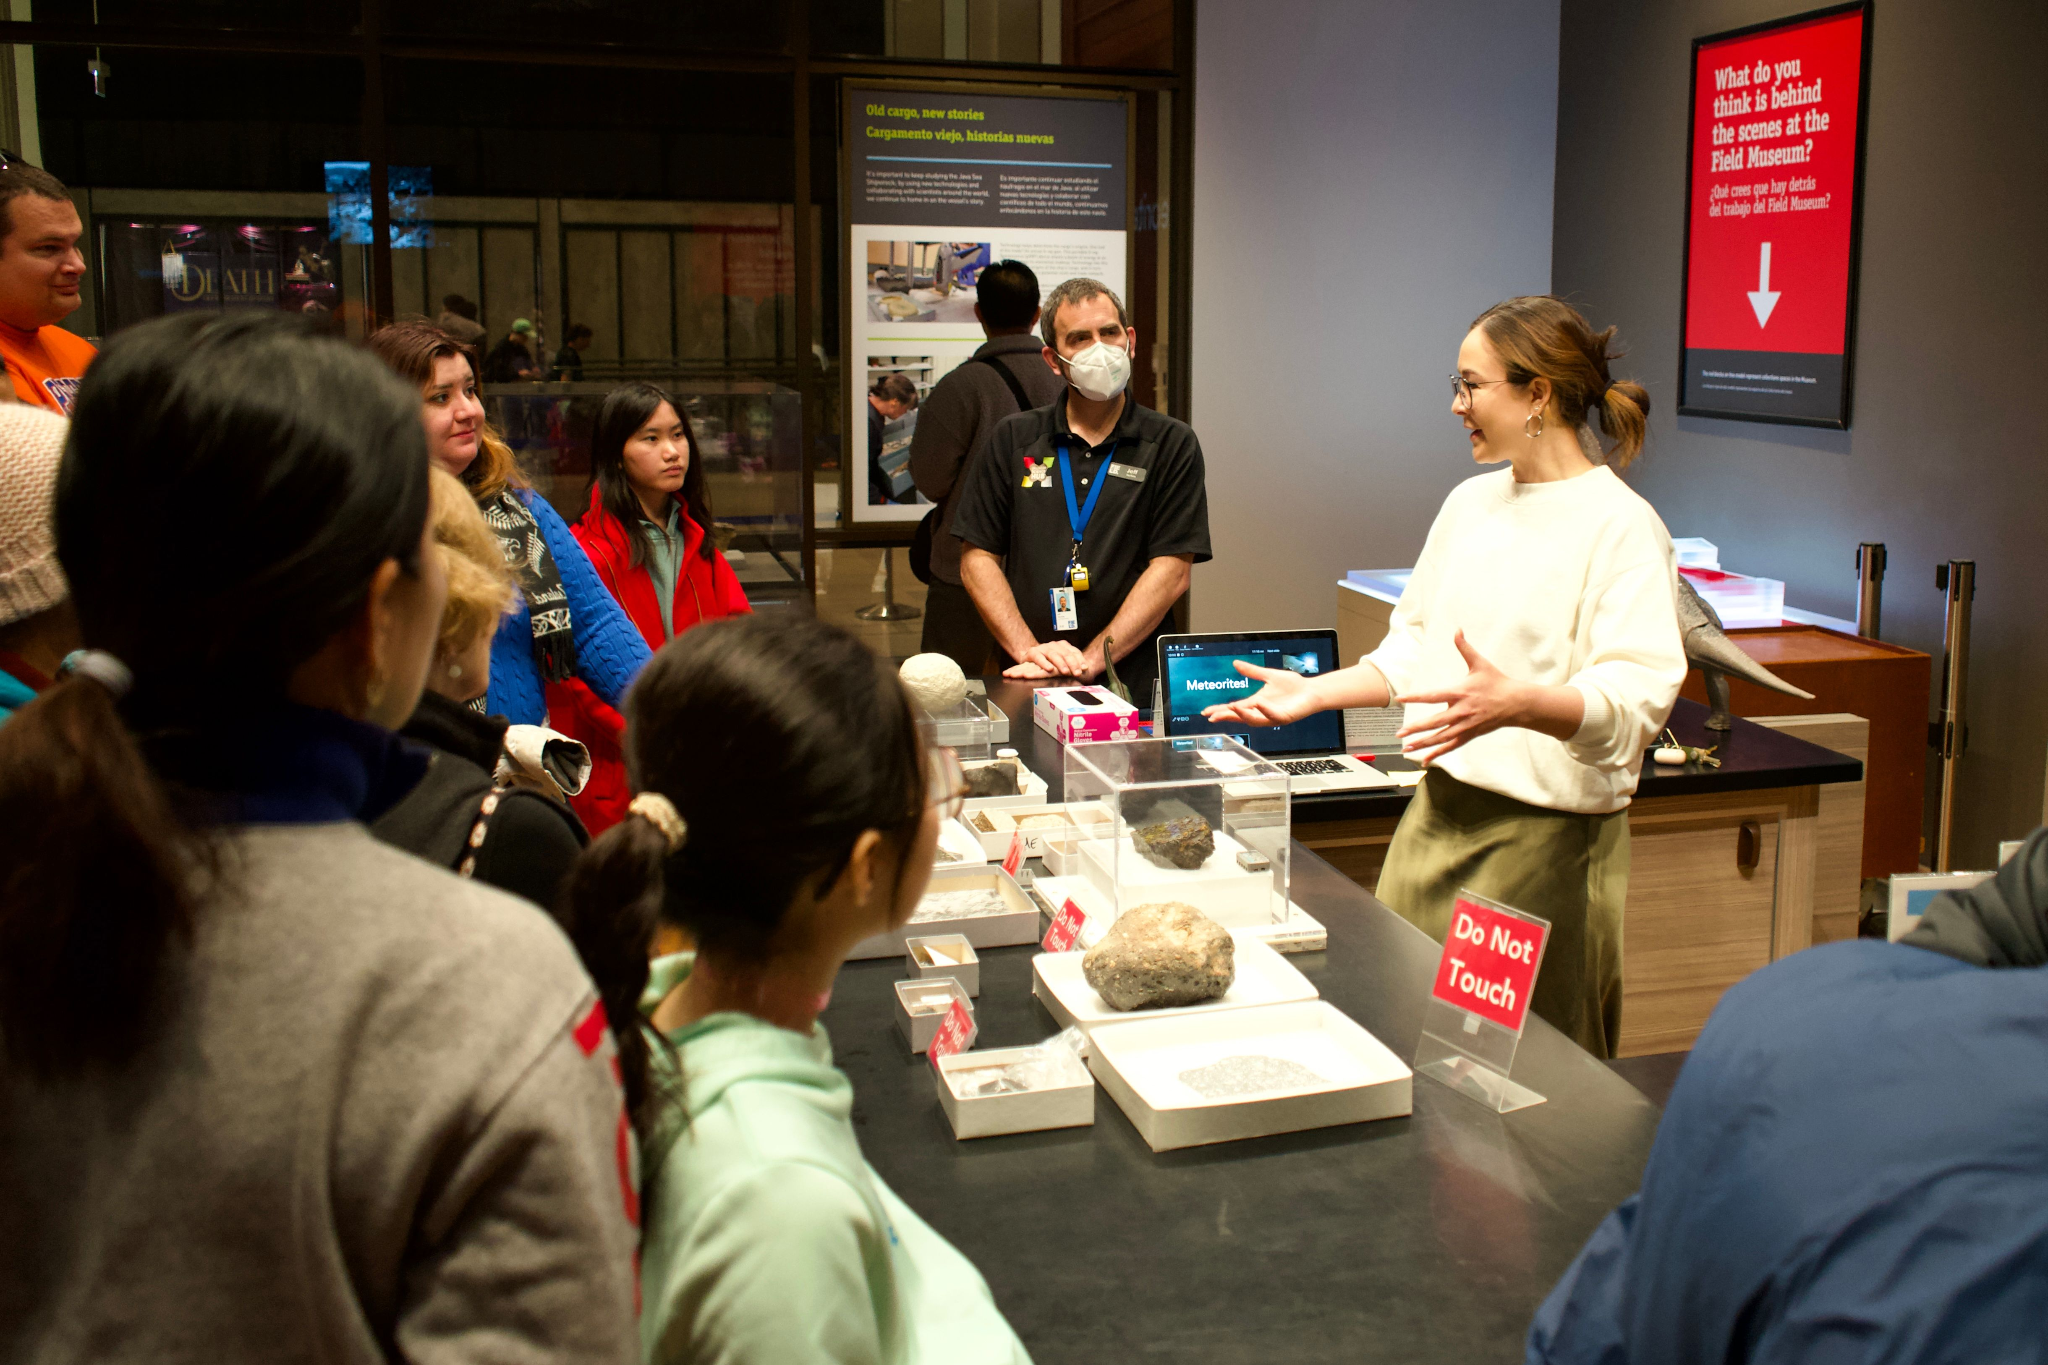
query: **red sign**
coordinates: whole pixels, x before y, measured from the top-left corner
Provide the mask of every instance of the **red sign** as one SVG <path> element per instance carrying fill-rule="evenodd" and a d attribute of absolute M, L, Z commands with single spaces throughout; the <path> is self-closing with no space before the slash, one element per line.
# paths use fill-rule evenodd
<path fill-rule="evenodd" d="M 1523 1028 L 1548 932 L 1544 923 L 1460 896 L 1454 904 L 1450 927 L 1432 994 L 1438 999 L 1518 1033 Z"/>
<path fill-rule="evenodd" d="M 1845 427 L 1868 12 L 1858 4 L 1698 40 L 1694 47 L 1680 412 Z"/>
<path fill-rule="evenodd" d="M 1042 942 L 1042 948 L 1048 953 L 1058 953 L 1070 950 L 1078 940 L 1086 917 L 1074 901 L 1069 897 L 1054 918 Z"/>
<path fill-rule="evenodd" d="M 1002 867 L 1007 874 L 1014 877 L 1021 865 L 1024 855 L 1023 837 L 1020 830 L 1013 832 L 1008 851 L 1002 863 Z"/>
<path fill-rule="evenodd" d="M 976 1030 L 969 1016 L 964 1002 L 956 999 L 945 1017 L 927 1050 L 927 1058 L 935 1067 L 941 1058 L 958 1052 L 971 1043 Z"/>

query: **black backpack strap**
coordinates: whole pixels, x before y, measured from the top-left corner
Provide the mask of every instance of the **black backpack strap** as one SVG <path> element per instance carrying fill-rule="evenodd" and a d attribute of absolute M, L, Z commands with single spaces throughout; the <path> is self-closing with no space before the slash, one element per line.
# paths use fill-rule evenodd
<path fill-rule="evenodd" d="M 972 357 L 974 362 L 986 364 L 997 373 L 1012 393 L 1020 412 L 1031 410 L 1033 406 L 1021 383 L 1009 367 L 1001 363 L 996 355 Z"/>

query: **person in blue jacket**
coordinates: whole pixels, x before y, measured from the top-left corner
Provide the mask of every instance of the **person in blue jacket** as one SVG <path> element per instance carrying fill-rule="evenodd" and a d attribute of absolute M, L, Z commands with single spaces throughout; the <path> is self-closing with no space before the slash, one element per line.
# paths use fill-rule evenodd
<path fill-rule="evenodd" d="M 608 591 L 560 514 L 521 479 L 511 449 L 489 428 L 479 394 L 474 358 L 469 350 L 433 324 L 417 319 L 397 322 L 371 335 L 369 347 L 403 378 L 419 386 L 431 460 L 467 485 L 499 540 L 521 589 L 519 601 L 493 638 L 486 710 L 515 724 L 545 724 L 548 718 L 548 685 L 580 680 L 607 706 L 619 708 L 629 685 L 650 656 L 644 639 Z"/>
<path fill-rule="evenodd" d="M 1727 992 L 1686 1063 L 1667 1109 L 1638 1194 L 1608 1216 L 1537 1313 L 1526 1342 L 1529 1362 L 1893 1362 L 2038 1361 L 2048 1357 L 2048 830 L 2037 830 L 1989 883 L 1937 897 L 1918 927 L 1897 943 L 1858 940 L 1804 950 L 1757 972 Z"/>

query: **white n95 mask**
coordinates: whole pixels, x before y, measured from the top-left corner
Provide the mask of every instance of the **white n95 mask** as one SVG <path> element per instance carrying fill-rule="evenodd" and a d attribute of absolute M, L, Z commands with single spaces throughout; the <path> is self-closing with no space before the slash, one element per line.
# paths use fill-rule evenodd
<path fill-rule="evenodd" d="M 1098 340 L 1066 361 L 1069 380 L 1073 386 L 1085 396 L 1095 401 L 1108 401 L 1123 391 L 1129 381 L 1131 370 L 1131 357 L 1127 350 Z"/>

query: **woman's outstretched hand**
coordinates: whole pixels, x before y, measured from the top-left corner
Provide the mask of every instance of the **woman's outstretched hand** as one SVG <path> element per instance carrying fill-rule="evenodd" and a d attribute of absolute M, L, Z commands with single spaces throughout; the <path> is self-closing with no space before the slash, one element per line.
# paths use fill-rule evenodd
<path fill-rule="evenodd" d="M 1469 645 L 1461 629 L 1453 640 L 1470 672 L 1459 685 L 1442 691 L 1396 697 L 1396 703 L 1443 704 L 1446 709 L 1428 718 L 1402 727 L 1396 734 L 1403 740 L 1405 756 L 1425 767 L 1476 738 L 1503 727 L 1529 724 L 1532 687 L 1508 677 Z"/>
<path fill-rule="evenodd" d="M 1202 716 L 1212 722 L 1233 722 L 1259 727 L 1281 725 L 1302 719 L 1323 709 L 1306 678 L 1288 670 L 1265 668 L 1239 660 L 1234 665 L 1241 675 L 1265 684 L 1243 700 L 1204 708 Z"/>

